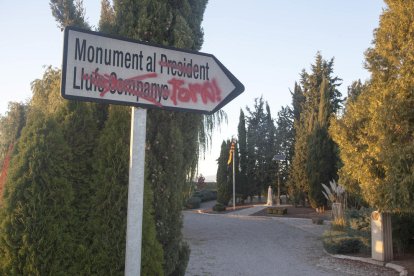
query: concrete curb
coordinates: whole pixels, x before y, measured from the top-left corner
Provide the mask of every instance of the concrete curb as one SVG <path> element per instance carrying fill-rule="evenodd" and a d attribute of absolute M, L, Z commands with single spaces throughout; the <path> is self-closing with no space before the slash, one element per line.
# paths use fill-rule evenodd
<path fill-rule="evenodd" d="M 407 276 L 408 272 L 405 267 L 396 264 L 390 263 L 386 263 L 372 259 L 368 258 L 358 257 L 343 255 L 336 254 L 332 254 L 328 253 L 324 248 L 324 251 L 326 254 L 331 256 L 335 258 L 349 260 L 358 261 L 371 264 L 380 266 L 384 266 L 388 268 L 393 269 L 398 272 L 400 276 Z"/>

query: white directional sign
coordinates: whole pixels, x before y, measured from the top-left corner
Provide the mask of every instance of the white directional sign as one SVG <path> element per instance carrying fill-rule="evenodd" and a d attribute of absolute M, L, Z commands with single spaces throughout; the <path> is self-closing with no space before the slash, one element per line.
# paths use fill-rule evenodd
<path fill-rule="evenodd" d="M 61 96 L 67 99 L 121 104 L 142 107 L 156 107 L 164 109 L 189 111 L 210 114 L 215 112 L 244 91 L 244 87 L 213 55 L 209 54 L 161 46 L 156 46 L 145 43 L 84 30 L 68 26 L 65 30 Z"/>

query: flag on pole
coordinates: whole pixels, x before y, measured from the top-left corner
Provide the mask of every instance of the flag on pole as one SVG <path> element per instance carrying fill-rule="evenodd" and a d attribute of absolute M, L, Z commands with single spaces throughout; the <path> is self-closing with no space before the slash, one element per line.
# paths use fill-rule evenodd
<path fill-rule="evenodd" d="M 230 165 L 233 159 L 233 156 L 235 148 L 235 143 L 236 142 L 232 141 L 229 153 L 229 158 L 227 164 Z"/>

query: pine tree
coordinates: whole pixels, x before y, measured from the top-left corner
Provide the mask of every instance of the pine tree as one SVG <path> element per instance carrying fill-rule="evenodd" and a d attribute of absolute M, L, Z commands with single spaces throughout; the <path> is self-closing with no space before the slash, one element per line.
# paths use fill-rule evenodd
<path fill-rule="evenodd" d="M 16 154 L 11 161 L 10 172 L 6 185 L 1 218 L 1 230 L 0 271 L 5 275 L 60 275 L 77 273 L 72 269 L 75 265 L 71 253 L 74 249 L 71 240 L 71 233 L 70 222 L 73 216 L 72 206 L 73 196 L 72 188 L 68 179 L 68 161 L 72 156 L 57 122 L 51 117 L 46 117 L 41 112 L 31 111 L 27 125 L 24 129 L 17 145 Z"/>

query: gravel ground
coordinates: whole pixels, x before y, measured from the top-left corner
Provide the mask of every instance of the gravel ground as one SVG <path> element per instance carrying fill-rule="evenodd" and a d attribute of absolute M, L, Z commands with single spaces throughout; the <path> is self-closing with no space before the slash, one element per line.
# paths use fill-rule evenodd
<path fill-rule="evenodd" d="M 399 275 L 394 270 L 369 264 L 353 261 L 337 259 L 324 253 L 320 237 L 327 226 L 313 225 L 309 219 L 265 218 L 242 215 L 236 213 L 224 215 L 216 215 L 202 214 L 185 210 L 184 215 L 184 237 L 191 247 L 191 253 L 186 275 L 192 276 L 199 275 L 229 276 L 234 275 L 362 275 L 366 276 L 375 275 Z"/>

